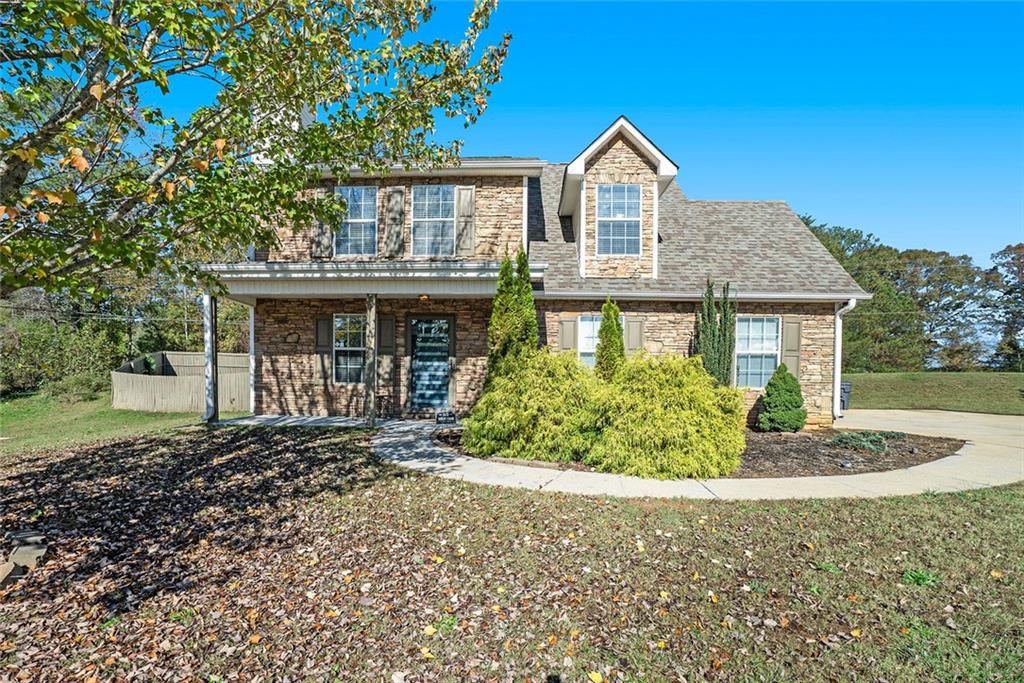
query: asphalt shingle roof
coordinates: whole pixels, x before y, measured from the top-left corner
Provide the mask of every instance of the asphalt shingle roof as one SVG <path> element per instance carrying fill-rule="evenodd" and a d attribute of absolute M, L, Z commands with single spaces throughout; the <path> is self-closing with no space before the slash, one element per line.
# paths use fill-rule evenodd
<path fill-rule="evenodd" d="M 702 291 L 708 278 L 719 285 L 728 282 L 735 293 L 768 293 L 776 295 L 835 294 L 837 300 L 849 296 L 865 297 L 865 293 L 831 255 L 784 201 L 709 201 L 688 199 L 674 179 L 661 196 L 659 208 L 659 269 L 657 278 L 580 278 L 578 264 L 577 247 L 570 220 L 557 215 L 565 164 L 549 164 L 529 186 L 528 234 L 532 261 L 547 263 L 543 288 L 545 292 L 604 292 L 623 295 L 632 292 L 668 292 L 680 294 Z"/>

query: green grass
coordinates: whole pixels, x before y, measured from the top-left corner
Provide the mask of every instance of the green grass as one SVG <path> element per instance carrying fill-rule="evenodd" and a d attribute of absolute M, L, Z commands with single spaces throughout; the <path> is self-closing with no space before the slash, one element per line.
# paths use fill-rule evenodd
<path fill-rule="evenodd" d="M 197 424 L 199 416 L 189 413 L 153 413 L 111 409 L 109 393 L 105 393 L 97 399 L 69 404 L 41 394 L 3 401 L 0 406 L 0 454 L 55 447 L 119 437 L 146 432 Z"/>
<path fill-rule="evenodd" d="M 844 374 L 844 380 L 852 381 L 851 408 L 878 409 L 930 409 L 997 414 L 1024 415 L 1024 373 L 970 372 L 959 373 L 932 372 Z"/>

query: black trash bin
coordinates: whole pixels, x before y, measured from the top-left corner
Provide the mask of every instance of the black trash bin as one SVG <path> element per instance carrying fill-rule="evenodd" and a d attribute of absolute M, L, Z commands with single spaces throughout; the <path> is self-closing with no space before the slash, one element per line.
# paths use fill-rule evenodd
<path fill-rule="evenodd" d="M 850 396 L 852 388 L 852 382 L 848 381 L 843 381 L 840 385 L 840 406 L 842 410 L 847 410 L 849 407 Z"/>

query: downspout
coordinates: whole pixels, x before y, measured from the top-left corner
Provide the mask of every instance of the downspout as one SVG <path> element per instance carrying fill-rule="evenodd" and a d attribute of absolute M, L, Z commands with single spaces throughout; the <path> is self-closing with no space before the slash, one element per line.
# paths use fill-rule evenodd
<path fill-rule="evenodd" d="M 846 304 L 836 310 L 835 317 L 833 371 L 833 405 L 832 412 L 834 420 L 842 416 L 840 395 L 842 370 L 842 345 L 843 315 L 853 309 L 857 303 L 857 299 L 851 298 Z"/>

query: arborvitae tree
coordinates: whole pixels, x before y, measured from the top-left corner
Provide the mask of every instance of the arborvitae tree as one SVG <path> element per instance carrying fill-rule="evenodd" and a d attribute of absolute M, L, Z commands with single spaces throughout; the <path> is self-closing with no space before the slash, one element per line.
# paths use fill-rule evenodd
<path fill-rule="evenodd" d="M 795 376 L 789 372 L 785 364 L 780 364 L 770 379 L 765 390 L 764 407 L 758 418 L 758 428 L 763 431 L 784 431 L 797 432 L 806 425 L 807 412 L 803 407 L 803 398 L 799 383 Z"/>
<path fill-rule="evenodd" d="M 516 283 L 511 259 L 506 255 L 501 262 L 498 276 L 496 293 L 492 303 L 492 310 L 488 327 L 488 374 L 495 373 L 500 360 L 506 356 L 513 335 L 514 321 L 514 308 L 516 292 Z"/>
<path fill-rule="evenodd" d="M 492 304 L 492 311 L 488 329 L 488 376 L 503 373 L 509 369 L 509 362 L 537 349 L 539 342 L 539 331 L 527 257 L 521 250 L 516 258 L 515 270 L 510 258 L 506 255 L 500 265 L 496 294 Z"/>
<path fill-rule="evenodd" d="M 532 284 L 530 279 L 529 262 L 526 252 L 522 249 L 517 252 L 516 263 L 516 275 L 517 303 L 522 316 L 521 342 L 523 347 L 529 350 L 535 350 L 539 345 L 539 327 L 537 317 Z"/>
<path fill-rule="evenodd" d="M 598 333 L 598 341 L 595 352 L 595 368 L 598 376 L 607 381 L 611 380 L 624 360 L 625 356 L 622 325 L 620 318 L 620 310 L 616 303 L 608 297 L 602 307 L 602 319 Z"/>
<path fill-rule="evenodd" d="M 729 283 L 723 286 L 721 300 L 716 303 L 713 283 L 708 279 L 698 318 L 696 351 L 702 358 L 705 369 L 723 385 L 731 384 L 732 361 L 735 344 L 735 304 L 729 300 Z"/>

